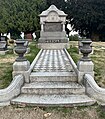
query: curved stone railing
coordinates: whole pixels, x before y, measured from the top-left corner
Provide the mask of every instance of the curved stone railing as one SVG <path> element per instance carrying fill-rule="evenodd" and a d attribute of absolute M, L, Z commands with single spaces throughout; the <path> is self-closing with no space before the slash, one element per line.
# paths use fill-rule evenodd
<path fill-rule="evenodd" d="M 71 64 L 77 75 L 78 75 L 78 71 L 77 66 L 72 58 L 69 54 L 65 48 L 64 50 L 65 52 L 70 61 Z"/>
<path fill-rule="evenodd" d="M 33 60 L 32 64 L 31 64 L 29 69 L 27 69 L 29 70 L 24 73 L 25 75 L 24 74 L 25 78 L 25 82 L 29 82 L 29 77 L 34 67 L 37 62 L 37 61 L 42 53 L 43 49 L 41 49 L 34 60 Z"/>
<path fill-rule="evenodd" d="M 10 103 L 10 100 L 15 97 L 19 95 L 21 91 L 21 88 L 24 83 L 24 79 L 23 75 L 18 75 L 14 77 L 12 82 L 11 83 L 7 88 L 3 89 L 0 90 L 0 106 L 7 105 L 11 104 Z"/>
<path fill-rule="evenodd" d="M 89 96 L 94 98 L 100 102 L 103 103 L 105 103 L 105 89 L 98 86 L 94 79 L 91 75 L 87 74 L 85 74 L 84 77 L 84 83 L 86 88 L 86 92 Z"/>

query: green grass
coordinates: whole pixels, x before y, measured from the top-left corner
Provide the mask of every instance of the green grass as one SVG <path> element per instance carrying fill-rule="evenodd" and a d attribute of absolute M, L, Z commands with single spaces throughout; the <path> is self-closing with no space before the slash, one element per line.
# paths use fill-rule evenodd
<path fill-rule="evenodd" d="M 8 53 L 5 55 L 0 55 L 0 89 L 6 88 L 10 83 L 12 80 L 12 74 L 13 68 L 12 70 L 13 64 L 17 56 L 18 55 L 14 54 L 12 49 L 10 49 Z M 32 43 L 31 42 L 29 46 L 30 48 L 30 53 L 25 55 L 26 59 L 30 61 L 31 64 L 32 62 L 39 51 L 41 49 L 38 49 L 36 44 L 37 43 L 33 42 Z"/>
<path fill-rule="evenodd" d="M 92 61 L 93 61 L 94 65 L 95 79 L 99 86 L 104 87 L 105 89 L 105 75 L 104 77 L 105 69 L 105 51 L 100 50 L 99 47 L 101 48 L 101 46 L 96 47 L 98 46 L 96 46 L 93 54 L 90 56 Z M 76 64 L 77 64 L 77 63 L 82 56 L 83 55 L 80 55 L 77 47 L 75 43 L 75 46 L 73 42 L 71 42 L 70 45 L 71 45 L 69 49 L 67 49 L 73 59 Z"/>
<path fill-rule="evenodd" d="M 66 107 L 62 108 L 64 107 L 53 107 L 41 108 L 46 112 L 50 112 L 50 113 L 54 112 L 59 113 L 59 111 L 62 115 L 62 117 L 66 117 L 68 114 L 71 115 L 76 111 L 81 115 L 82 115 L 83 118 L 87 112 L 85 111 L 95 109 L 98 115 L 99 119 L 105 119 L 105 110 L 101 107 L 97 105 L 94 106 L 88 106 L 84 107 L 86 106 L 71 108 Z M 16 59 L 17 55 L 13 54 L 12 50 L 9 50 L 9 53 L 4 56 L 0 55 L 0 88 L 4 88 L 8 86 L 12 80 L 12 69 L 13 61 L 9 61 L 9 59 L 13 58 Z M 105 75 L 104 77 L 105 69 L 105 52 L 102 52 L 98 50 L 95 50 L 93 55 L 91 55 L 91 58 L 95 65 L 95 69 L 94 67 L 95 73 L 95 79 L 98 83 L 100 86 L 104 86 L 105 84 Z M 36 44 L 37 43 L 33 42 L 29 45 L 30 49 L 31 52 L 30 53 L 25 55 L 26 58 L 32 63 L 32 62 L 39 51 L 41 49 L 38 49 Z M 78 50 L 78 48 L 74 45 L 71 44 L 70 48 L 68 49 L 67 49 L 70 54 L 74 60 L 76 64 L 79 59 L 80 59 L 82 55 L 79 55 Z M 7 58 L 7 62 L 3 62 L 1 61 L 6 60 Z M 28 108 L 29 110 L 29 107 Z"/>
<path fill-rule="evenodd" d="M 0 76 L 0 81 L 3 83 L 0 83 L 0 88 L 4 88 L 8 86 L 12 80 L 12 64 L 10 63 L 2 63 L 1 65 L 0 63 L 0 68 L 1 68 L 3 72 Z"/>
<path fill-rule="evenodd" d="M 96 111 L 97 109 L 98 116 L 99 114 L 100 119 L 105 119 L 105 106 L 97 106 Z"/>
<path fill-rule="evenodd" d="M 37 48 L 37 44 L 34 42 L 29 45 L 30 49 L 30 53 L 25 56 L 27 60 L 31 61 L 29 62 L 32 63 L 32 62 L 40 50 L 41 49 Z"/>
<path fill-rule="evenodd" d="M 74 46 L 70 46 L 69 50 L 68 48 L 67 50 L 73 59 L 76 64 L 80 58 L 79 52 L 78 48 Z"/>

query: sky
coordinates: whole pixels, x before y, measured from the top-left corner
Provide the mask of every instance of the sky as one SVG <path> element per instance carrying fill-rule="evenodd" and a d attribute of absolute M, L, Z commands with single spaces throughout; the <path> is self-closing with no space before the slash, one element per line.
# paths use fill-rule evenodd
<path fill-rule="evenodd" d="M 78 32 L 72 30 L 71 24 L 69 24 L 68 23 L 67 28 L 72 31 L 70 33 L 69 36 L 78 34 Z"/>

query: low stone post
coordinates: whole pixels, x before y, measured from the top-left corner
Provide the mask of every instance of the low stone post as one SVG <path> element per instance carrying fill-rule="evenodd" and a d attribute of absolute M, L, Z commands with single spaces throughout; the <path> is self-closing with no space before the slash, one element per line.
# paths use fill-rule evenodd
<path fill-rule="evenodd" d="M 19 41 L 19 39 L 15 41 L 16 45 L 15 51 L 18 55 L 19 56 L 15 61 L 13 65 L 13 77 L 19 74 L 21 74 L 25 75 L 25 72 L 28 71 L 28 70 L 30 66 L 30 62 L 24 57 L 24 53 L 25 54 L 27 49 L 24 45 L 24 43 L 27 41 L 20 39 Z"/>
<path fill-rule="evenodd" d="M 93 78 L 94 76 L 94 65 L 90 58 L 88 56 L 92 51 L 92 47 L 89 45 L 93 42 L 89 39 L 81 41 L 83 45 L 80 49 L 80 50 L 83 55 L 83 57 L 79 60 L 77 64 L 78 72 L 78 82 L 81 83 L 83 82 L 83 75 L 86 74 L 90 74 Z"/>

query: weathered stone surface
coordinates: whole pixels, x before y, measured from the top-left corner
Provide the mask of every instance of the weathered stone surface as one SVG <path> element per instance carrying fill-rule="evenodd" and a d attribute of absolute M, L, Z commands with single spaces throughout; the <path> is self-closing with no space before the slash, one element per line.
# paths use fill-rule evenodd
<path fill-rule="evenodd" d="M 88 96 L 84 95 L 31 95 L 23 94 L 21 95 L 17 98 L 12 100 L 11 103 L 13 104 L 17 104 L 22 105 L 22 104 L 26 105 L 35 106 L 42 106 L 40 107 L 45 106 L 59 106 L 57 105 L 62 106 L 69 106 L 67 107 L 72 106 L 76 106 L 89 105 L 93 105 L 96 101 L 92 99 L 91 100 Z"/>
<path fill-rule="evenodd" d="M 62 26 L 61 22 L 53 23 L 55 22 L 46 22 L 44 25 L 44 31 L 47 32 L 62 32 L 63 28 L 63 24 Z"/>
<path fill-rule="evenodd" d="M 13 67 L 13 74 L 12 72 L 13 76 L 13 77 L 19 74 L 23 74 L 23 76 L 26 70 L 27 72 L 30 67 L 30 62 L 28 61 L 24 61 L 22 62 L 14 62 Z"/>
<path fill-rule="evenodd" d="M 53 72 L 45 72 L 47 73 L 43 72 L 38 72 L 40 73 L 31 73 L 30 78 L 30 82 L 34 82 L 37 81 L 41 82 L 42 81 L 71 81 L 76 82 L 77 80 L 77 75 L 75 73 L 71 72 L 55 72 L 57 73 Z"/>
<path fill-rule="evenodd" d="M 38 48 L 45 49 L 60 49 L 69 48 L 70 47 L 68 43 L 38 43 Z"/>
<path fill-rule="evenodd" d="M 11 83 L 7 88 L 3 89 L 0 90 L 0 106 L 9 105 L 10 104 L 10 100 L 15 97 L 19 95 L 21 90 L 21 88 L 24 82 L 24 77 L 21 75 L 17 75 L 19 76 L 14 77 L 13 81 Z"/>
<path fill-rule="evenodd" d="M 85 95 L 85 90 L 84 86 L 81 85 L 75 82 L 59 82 L 55 81 L 54 83 L 54 81 L 50 82 L 51 81 L 47 82 L 47 81 L 45 82 L 35 82 L 27 84 L 26 84 L 23 86 L 21 91 L 23 92 L 21 93 L 30 94 L 40 95 L 45 94 L 43 95 L 48 94 L 82 94 L 84 93 Z"/>
<path fill-rule="evenodd" d="M 84 74 L 89 74 L 94 77 L 94 65 L 92 61 L 80 61 L 82 60 L 78 61 L 77 65 L 78 71 L 78 82 L 83 82 L 83 78 Z"/>
<path fill-rule="evenodd" d="M 27 71 L 23 71 L 24 76 L 25 78 L 25 82 L 29 83 L 29 82 L 30 78 L 29 80 L 30 75 L 34 68 L 35 64 L 36 64 L 38 59 L 42 53 L 43 51 L 43 49 L 41 49 L 31 64 L 28 70 Z"/>
<path fill-rule="evenodd" d="M 38 41 L 40 43 L 56 43 L 54 44 L 59 43 L 68 43 L 68 39 L 67 39 L 65 30 L 66 16 L 67 16 L 64 12 L 57 9 L 56 6 L 52 5 L 47 10 L 42 12 L 40 15 L 40 20 L 41 28 L 40 37 Z M 43 48 L 46 46 L 43 47 L 43 44 L 40 44 L 40 48 Z M 63 45 L 60 47 L 60 46 L 59 44 L 60 50 L 62 47 L 63 46 L 64 49 L 65 47 L 65 45 Z M 50 45 L 48 44 L 46 44 L 47 48 L 50 48 L 48 46 Z M 51 50 L 51 48 L 53 49 L 55 48 L 56 50 L 56 47 L 50 47 Z"/>
<path fill-rule="evenodd" d="M 41 54 L 36 63 L 34 66 L 33 71 L 30 76 L 30 80 L 31 82 L 36 81 L 77 81 L 77 76 L 73 68 L 72 67 L 70 62 L 64 50 L 43 50 L 42 54 Z"/>
<path fill-rule="evenodd" d="M 77 65 L 78 70 L 82 72 L 87 72 L 85 71 L 89 72 L 93 72 L 94 68 L 94 65 L 92 61 L 79 61 Z"/>
<path fill-rule="evenodd" d="M 43 50 L 43 51 L 36 64 L 34 68 L 34 71 L 37 72 L 74 72 L 74 71 L 66 54 L 64 51 L 65 50 Z"/>
<path fill-rule="evenodd" d="M 89 74 L 85 74 L 84 77 L 84 82 L 86 89 L 86 93 L 91 97 L 99 101 L 97 102 L 101 105 L 103 105 L 104 104 L 105 106 L 105 89 L 98 86 L 93 77 Z"/>
<path fill-rule="evenodd" d="M 24 85 L 21 90 L 21 95 L 11 101 L 12 104 L 20 104 L 35 106 L 74 106 L 91 105 L 95 103 L 95 100 L 91 99 L 87 96 L 85 94 L 85 90 L 84 86 L 77 83 L 77 74 L 78 70 L 75 69 L 77 68 L 71 59 L 69 55 L 66 50 L 41 50 L 41 51 L 31 65 L 28 71 L 26 71 L 30 78 L 29 81 L 29 83 Z M 70 64 L 73 63 L 72 65 Z"/>
<path fill-rule="evenodd" d="M 0 51 L 0 55 L 5 55 L 8 51 L 9 50 L 5 51 Z"/>
<path fill-rule="evenodd" d="M 0 51 L 4 51 L 7 50 L 7 42 L 5 41 L 0 41 Z"/>

